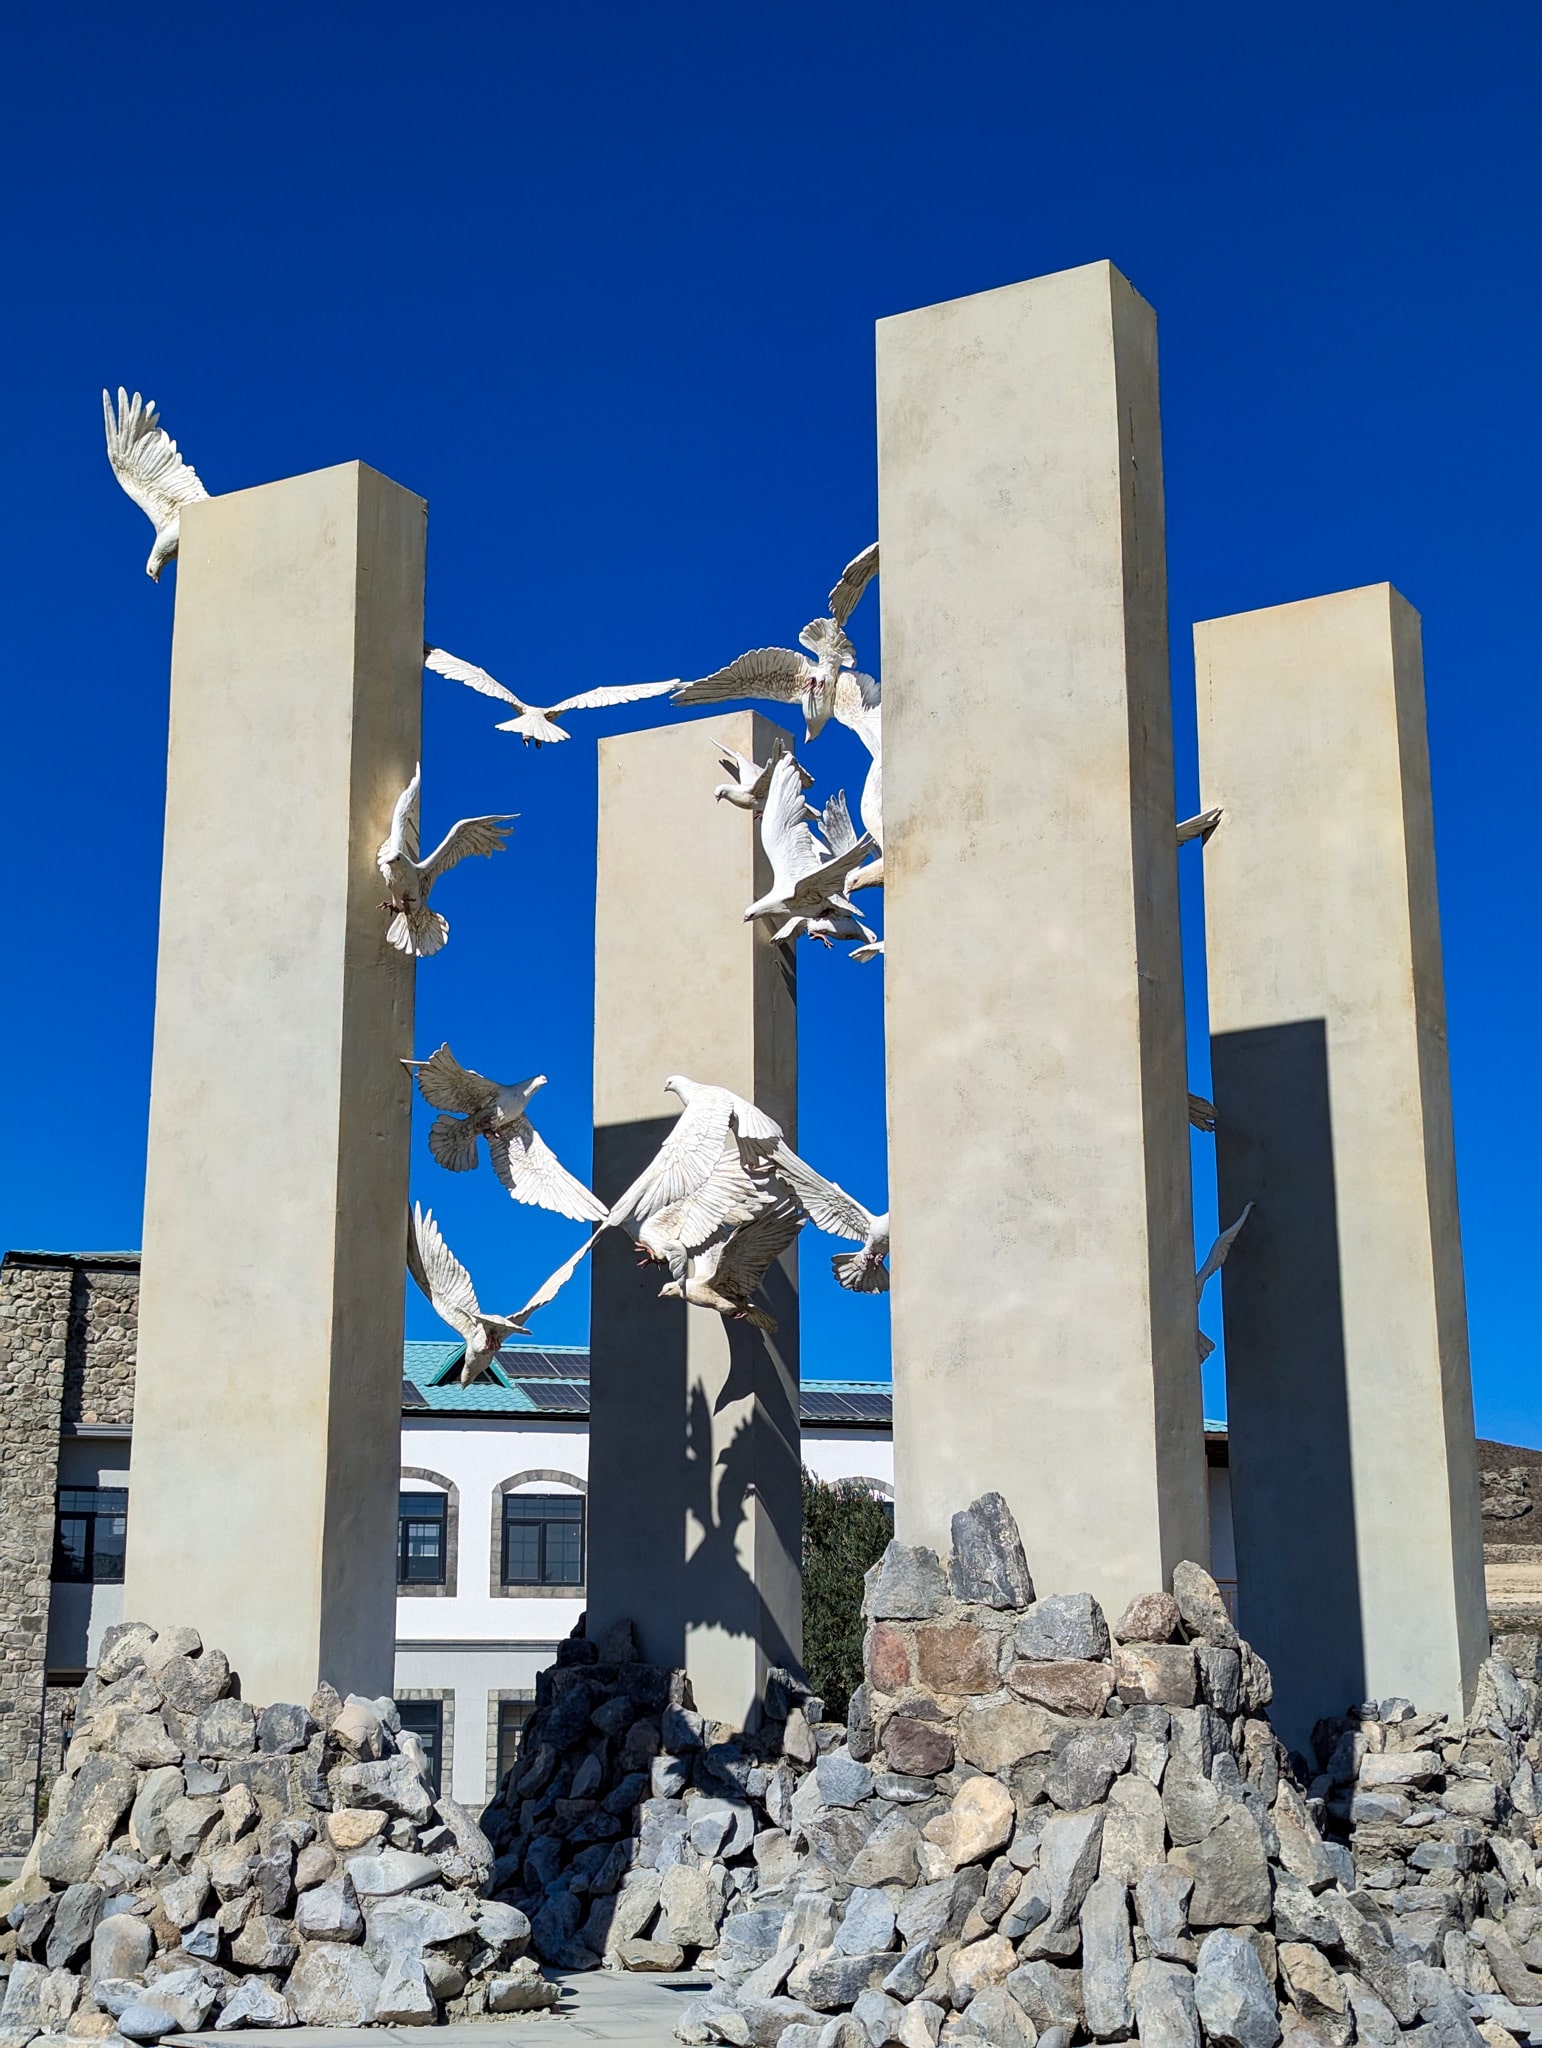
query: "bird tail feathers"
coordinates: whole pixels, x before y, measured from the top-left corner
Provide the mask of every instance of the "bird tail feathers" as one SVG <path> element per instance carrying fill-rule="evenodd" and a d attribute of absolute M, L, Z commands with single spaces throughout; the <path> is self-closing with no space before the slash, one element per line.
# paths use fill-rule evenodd
<path fill-rule="evenodd" d="M 753 1305 L 749 1305 L 744 1309 L 742 1319 L 749 1322 L 756 1329 L 769 1333 L 777 1330 L 778 1324 L 775 1317 Z"/>
<path fill-rule="evenodd" d="M 437 953 L 446 943 L 449 932 L 449 922 L 440 914 L 423 906 L 398 912 L 393 917 L 386 934 L 388 942 L 401 951 L 421 958 Z"/>
<path fill-rule="evenodd" d="M 560 742 L 571 736 L 539 710 L 526 709 L 519 717 L 500 723 L 496 729 L 518 733 L 524 741 L 538 744 Z"/>
<path fill-rule="evenodd" d="M 473 1171 L 478 1165 L 478 1135 L 470 1120 L 445 1114 L 438 1117 L 430 1128 L 428 1139 L 430 1151 L 440 1165 L 453 1172 Z"/>
<path fill-rule="evenodd" d="M 834 1255 L 831 1262 L 834 1274 L 839 1284 L 851 1292 L 885 1292 L 889 1290 L 890 1278 L 887 1266 L 880 1260 L 872 1260 L 864 1251 Z"/>

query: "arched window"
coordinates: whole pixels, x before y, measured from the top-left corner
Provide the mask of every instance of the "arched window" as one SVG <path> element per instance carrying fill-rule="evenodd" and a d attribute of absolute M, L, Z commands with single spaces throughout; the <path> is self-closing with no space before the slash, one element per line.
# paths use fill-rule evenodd
<path fill-rule="evenodd" d="M 490 1592 L 494 1598 L 584 1598 L 587 1567 L 586 1480 L 568 1472 L 536 1468 L 517 1473 L 500 1482 L 494 1496 L 491 1537 Z"/>
<path fill-rule="evenodd" d="M 426 1468 L 401 1469 L 401 1488 L 399 1501 L 397 1569 L 398 1597 L 454 1597 L 457 1590 L 459 1490 L 452 1480 Z"/>

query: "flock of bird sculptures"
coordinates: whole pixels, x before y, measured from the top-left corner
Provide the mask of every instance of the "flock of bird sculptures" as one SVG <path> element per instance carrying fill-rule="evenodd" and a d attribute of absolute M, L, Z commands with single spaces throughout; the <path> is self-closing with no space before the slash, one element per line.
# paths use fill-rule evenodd
<path fill-rule="evenodd" d="M 443 1320 L 464 1340 L 462 1382 L 488 1375 L 501 1346 L 560 1291 L 602 1232 L 615 1227 L 632 1236 L 641 1261 L 669 1269 L 659 1293 L 774 1332 L 776 1320 L 752 1298 L 806 1221 L 859 1247 L 831 1260 L 837 1282 L 856 1293 L 888 1290 L 888 1214 L 876 1215 L 794 1154 L 773 1119 L 733 1091 L 673 1075 L 664 1083 L 683 1108 L 651 1163 L 609 1208 L 559 1162 L 534 1129 L 527 1110 L 545 1075 L 503 1085 L 462 1066 L 444 1044 L 426 1061 L 406 1061 L 427 1104 L 440 1112 L 429 1133 L 430 1152 L 450 1172 L 475 1170 L 484 1141 L 494 1173 L 512 1198 L 594 1226 L 592 1235 L 515 1314 L 483 1312 L 468 1272 L 447 1246 L 432 1215 L 414 1204 L 408 1238 L 408 1269 Z M 435 647 L 424 648 L 425 667 L 515 708 L 498 727 L 537 747 L 569 738 L 558 716 L 657 698 L 688 705 L 757 698 L 801 706 L 809 743 L 832 717 L 855 732 L 870 757 L 855 831 L 843 791 L 816 811 L 805 796 L 814 779 L 780 739 L 764 764 L 724 750 L 714 797 L 755 816 L 772 876 L 771 890 L 746 908 L 744 921 L 767 920 L 775 941 L 853 942 L 852 959 L 866 961 L 883 954 L 883 941 L 856 915 L 851 896 L 883 884 L 881 689 L 875 677 L 859 672 L 846 624 L 880 564 L 877 542 L 852 559 L 830 593 L 827 612 L 802 628 L 801 648 L 754 648 L 708 676 L 592 689 L 545 707 L 531 706 L 481 668 Z M 514 820 L 508 814 L 460 819 L 426 860 L 418 849 L 419 768 L 400 794 L 377 859 L 386 888 L 387 942 L 414 957 L 430 956 L 445 946 L 450 925 L 428 902 L 438 878 L 465 858 L 502 851 Z M 145 568 L 154 581 L 177 554 L 181 508 L 209 495 L 148 402 L 119 388 L 117 408 L 103 391 L 108 458 L 121 486 L 150 519 L 156 536 Z M 1213 1244 L 1196 1277 L 1196 1296 L 1224 1261 L 1252 1204 Z M 1178 843 L 1208 839 L 1222 815 L 1214 809 L 1178 825 Z M 1213 1131 L 1214 1111 L 1201 1097 L 1189 1095 L 1190 1122 Z M 1199 1334 L 1201 1359 L 1214 1347 Z"/>

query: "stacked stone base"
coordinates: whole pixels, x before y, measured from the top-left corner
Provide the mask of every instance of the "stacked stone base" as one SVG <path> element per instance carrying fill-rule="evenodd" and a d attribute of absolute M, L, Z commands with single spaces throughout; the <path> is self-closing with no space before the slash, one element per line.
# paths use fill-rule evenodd
<path fill-rule="evenodd" d="M 1487 1663 L 1472 1717 L 1457 1729 L 1391 1701 L 1320 1728 L 1319 1775 L 1306 1785 L 1269 1727 L 1270 1673 L 1236 1632 L 1212 1579 L 1191 1564 L 1109 1626 L 1089 1595 L 1037 1596 L 1005 1502 L 989 1496 L 955 1519 L 951 1557 L 894 1545 L 868 1579 L 866 1679 L 844 1724 L 824 1721 L 819 1701 L 789 1690 L 753 1738 L 702 1725 L 680 1676 L 627 1667 L 625 1641 L 567 1645 L 526 1733 L 524 1756 L 483 1821 L 500 1853 L 493 1884 L 531 1914 L 537 1953 L 564 1967 L 704 1968 L 716 1983 L 682 2018 L 682 2040 L 825 2048 L 982 2041 L 1003 2048 L 1139 2038 L 1169 2048 L 1346 2048 L 1354 2041 L 1471 2048 L 1542 2037 L 1542 1906 L 1533 1839 L 1539 1718 L 1536 1643 L 1507 1645 Z"/>
<path fill-rule="evenodd" d="M 342 1699 L 326 1687 L 306 1707 L 247 1705 L 225 1657 L 187 1629 L 160 1634 L 133 1623 L 107 1632 L 100 1664 L 83 1686 L 67 1760 L 20 1878 L 0 1892 L 0 1958 L 7 1975 L 0 2015 L 0 2048 L 21 2048 L 38 2036 L 111 2043 L 214 2027 L 433 2023 L 441 2018 L 546 2008 L 559 1997 L 528 1955 L 530 1924 L 515 1908 L 482 1897 L 494 1855 L 476 1820 L 450 1798 L 435 1798 L 422 1751 L 388 1700 Z"/>

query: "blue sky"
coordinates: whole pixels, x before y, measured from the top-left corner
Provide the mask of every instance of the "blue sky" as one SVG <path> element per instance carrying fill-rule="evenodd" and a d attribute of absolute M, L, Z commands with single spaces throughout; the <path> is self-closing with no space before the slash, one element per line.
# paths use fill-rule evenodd
<path fill-rule="evenodd" d="M 1423 612 L 1459 1159 L 1479 1429 L 1538 1445 L 1538 809 L 1535 96 L 1542 18 L 1532 6 L 689 6 L 164 5 L 143 30 L 91 1 L 19 14 L 9 31 L 4 236 L 13 310 L 0 335 L 9 405 L 2 521 L 11 595 L 6 676 L 12 882 L 2 1035 L 13 1081 L 0 1114 L 0 1245 L 115 1247 L 139 1242 L 173 581 L 146 581 L 147 527 L 105 468 L 96 392 L 120 381 L 149 393 L 214 492 L 361 456 L 430 499 L 429 633 L 539 700 L 611 680 L 704 672 L 743 648 L 792 635 L 875 525 L 871 326 L 885 313 L 1110 256 L 1160 315 L 1180 807 L 1194 796 L 1191 620 L 1388 578 Z M 492 731 L 492 706 L 427 677 L 425 832 L 467 811 L 520 811 L 513 851 L 445 885 L 456 938 L 419 976 L 419 1036 L 505 1078 L 544 1069 L 541 1128 L 580 1172 L 587 1158 L 594 737 L 647 715 L 577 722 L 572 744 L 534 754 Z M 803 1149 L 875 1206 L 883 1195 L 879 972 L 802 952 Z M 510 1306 L 574 1241 L 572 1226 L 512 1209 L 486 1174 L 451 1182 L 419 1138 L 414 1175 L 493 1307 Z M 886 1372 L 884 1305 L 834 1289 L 819 1241 L 805 1237 L 805 1369 L 827 1376 Z M 861 782 L 856 742 L 833 729 L 808 756 L 824 788 Z M 588 1300 L 580 1284 L 539 1325 L 550 1341 L 582 1341 Z M 1189 945 L 1194 1075 L 1205 1076 L 1202 962 Z M 845 1037 L 864 1047 L 871 1079 L 851 1090 L 827 1047 Z M 1214 1222 L 1207 1156 L 1199 1153 L 1199 1234 Z M 863 656 L 879 657 L 873 598 L 857 617 Z M 1198 859 L 1186 856 L 1187 921 L 1199 931 Z M 409 1331 L 437 1328 L 413 1300 Z"/>

